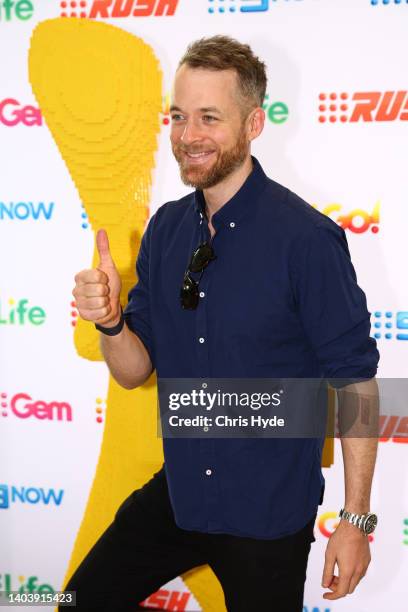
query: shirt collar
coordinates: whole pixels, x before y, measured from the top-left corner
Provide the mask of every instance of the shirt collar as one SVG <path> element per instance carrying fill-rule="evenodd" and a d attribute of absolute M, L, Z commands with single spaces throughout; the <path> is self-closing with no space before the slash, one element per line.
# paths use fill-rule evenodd
<path fill-rule="evenodd" d="M 235 222 L 246 212 L 251 208 L 253 200 L 258 196 L 265 187 L 267 181 L 267 177 L 258 161 L 255 157 L 251 156 L 253 167 L 252 171 L 236 194 L 221 207 L 212 217 L 212 225 L 216 228 L 222 225 L 228 225 Z M 202 190 L 196 190 L 194 194 L 195 198 L 194 207 L 198 214 L 205 215 L 205 199 Z"/>

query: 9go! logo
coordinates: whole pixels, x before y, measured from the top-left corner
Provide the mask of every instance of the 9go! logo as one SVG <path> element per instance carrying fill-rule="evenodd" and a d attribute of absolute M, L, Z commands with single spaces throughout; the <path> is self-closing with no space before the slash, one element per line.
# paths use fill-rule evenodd
<path fill-rule="evenodd" d="M 379 232 L 380 212 L 380 201 L 377 201 L 370 213 L 361 208 L 355 209 L 347 213 L 342 212 L 343 206 L 338 203 L 331 203 L 320 210 L 316 204 L 312 206 L 336 222 L 342 228 L 356 234 L 361 234 L 371 230 L 372 233 L 376 234 Z"/>
<path fill-rule="evenodd" d="M 317 526 L 320 532 L 324 537 L 329 538 L 333 534 L 337 527 L 340 521 L 339 515 L 335 512 L 330 511 L 324 513 L 318 518 L 317 522 Z M 367 535 L 370 542 L 374 539 L 372 535 Z"/>

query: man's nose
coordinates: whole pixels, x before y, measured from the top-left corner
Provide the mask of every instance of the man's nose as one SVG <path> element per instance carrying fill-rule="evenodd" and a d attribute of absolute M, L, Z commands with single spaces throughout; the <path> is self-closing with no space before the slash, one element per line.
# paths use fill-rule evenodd
<path fill-rule="evenodd" d="M 200 140 L 202 137 L 201 131 L 198 125 L 192 120 L 187 120 L 185 125 L 184 130 L 181 136 L 181 141 L 185 144 L 190 144 L 195 141 Z"/>

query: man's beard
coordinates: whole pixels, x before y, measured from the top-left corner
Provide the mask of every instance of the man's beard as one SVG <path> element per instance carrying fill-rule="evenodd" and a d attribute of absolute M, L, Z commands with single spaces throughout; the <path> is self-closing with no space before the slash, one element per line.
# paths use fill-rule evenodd
<path fill-rule="evenodd" d="M 173 153 L 179 165 L 181 178 L 184 184 L 191 186 L 199 190 L 209 189 L 219 183 L 227 177 L 234 171 L 241 166 L 247 157 L 249 146 L 244 129 L 241 129 L 237 142 L 232 148 L 219 154 L 215 162 L 210 168 L 202 168 L 192 164 L 184 165 L 184 151 L 192 154 L 202 152 L 204 149 L 197 146 L 188 148 L 178 145 L 172 145 Z"/>

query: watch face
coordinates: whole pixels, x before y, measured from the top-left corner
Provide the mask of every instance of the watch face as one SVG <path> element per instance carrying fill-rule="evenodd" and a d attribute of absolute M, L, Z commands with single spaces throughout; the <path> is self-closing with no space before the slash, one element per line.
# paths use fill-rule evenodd
<path fill-rule="evenodd" d="M 371 534 L 375 529 L 377 525 L 378 520 L 376 514 L 372 514 L 367 517 L 364 527 L 364 530 L 366 534 Z"/>

